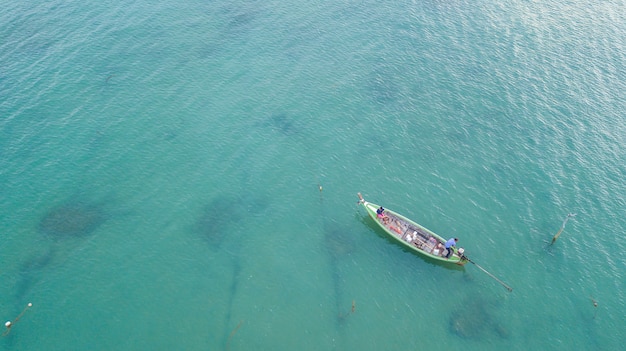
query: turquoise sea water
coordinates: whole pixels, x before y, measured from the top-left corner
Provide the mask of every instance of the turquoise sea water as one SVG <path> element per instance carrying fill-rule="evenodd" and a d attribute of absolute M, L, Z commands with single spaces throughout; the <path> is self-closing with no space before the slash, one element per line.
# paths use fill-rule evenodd
<path fill-rule="evenodd" d="M 622 350 L 626 328 L 625 244 L 622 239 L 626 201 L 626 123 L 626 2 L 617 0 L 576 2 L 364 1 L 305 2 L 297 1 L 54 1 L 0 2 L 0 319 L 15 320 L 30 301 L 32 305 L 0 340 L 0 350 L 442 350 Z M 472 264 L 454 270 L 426 261 L 386 239 L 356 202 L 359 190 L 368 200 L 399 211 L 445 237 L 457 236 L 469 257 L 514 289 L 511 294 Z M 554 245 L 546 247 L 569 212 L 576 213 Z"/>

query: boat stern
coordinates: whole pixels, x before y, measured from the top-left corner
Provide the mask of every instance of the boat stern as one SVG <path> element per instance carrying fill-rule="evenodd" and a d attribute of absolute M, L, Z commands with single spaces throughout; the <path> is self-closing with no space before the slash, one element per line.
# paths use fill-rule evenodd
<path fill-rule="evenodd" d="M 469 260 L 464 254 L 464 248 L 460 247 L 455 254 L 458 255 L 459 259 L 459 260 L 457 263 L 457 264 L 462 266 L 469 262 Z"/>

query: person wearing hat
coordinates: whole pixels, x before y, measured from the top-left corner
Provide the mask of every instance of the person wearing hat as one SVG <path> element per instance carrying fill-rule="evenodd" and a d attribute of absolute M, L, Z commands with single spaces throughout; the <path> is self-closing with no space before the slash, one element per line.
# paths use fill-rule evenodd
<path fill-rule="evenodd" d="M 446 259 L 449 259 L 453 252 L 453 248 L 456 244 L 457 241 L 458 243 L 458 238 L 451 238 L 445 243 L 445 247 L 448 251 L 446 257 Z"/>

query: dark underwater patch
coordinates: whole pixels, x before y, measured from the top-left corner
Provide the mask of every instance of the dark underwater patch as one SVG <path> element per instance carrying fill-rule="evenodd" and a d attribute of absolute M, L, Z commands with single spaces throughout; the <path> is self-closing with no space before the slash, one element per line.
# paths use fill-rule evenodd
<path fill-rule="evenodd" d="M 224 197 L 220 197 L 212 201 L 204 207 L 195 225 L 195 231 L 214 248 L 219 248 L 229 232 L 233 230 L 234 225 L 240 218 L 239 214 L 241 210 L 237 204 L 239 201 Z"/>
<path fill-rule="evenodd" d="M 271 128 L 276 131 L 286 136 L 291 136 L 299 134 L 299 129 L 293 120 L 286 114 L 282 113 L 280 114 L 272 115 L 269 119 L 268 123 Z"/>
<path fill-rule="evenodd" d="M 16 285 L 14 288 L 16 298 L 19 300 L 23 299 L 36 283 L 42 270 L 49 266 L 54 261 L 55 251 L 51 248 L 50 248 L 42 252 L 37 252 L 30 257 L 21 265 L 18 273 L 18 277 Z"/>
<path fill-rule="evenodd" d="M 399 100 L 402 91 L 396 81 L 398 73 L 395 67 L 386 62 L 376 63 L 367 79 L 366 87 L 368 94 L 375 103 L 383 105 L 391 104 Z"/>
<path fill-rule="evenodd" d="M 261 199 L 253 195 L 247 196 L 242 195 L 240 196 L 220 196 L 214 199 L 204 206 L 194 226 L 194 231 L 214 248 L 219 248 L 227 238 L 234 237 L 238 237 L 242 229 L 242 222 L 248 217 L 252 217 L 260 214 L 267 208 L 267 204 Z"/>
<path fill-rule="evenodd" d="M 509 338 L 509 333 L 507 329 L 495 315 L 492 305 L 480 298 L 472 299 L 468 299 L 458 308 L 452 312 L 449 321 L 449 328 L 451 332 L 459 337 L 466 339 L 472 339 L 476 340 L 495 335 L 502 338 Z"/>
<path fill-rule="evenodd" d="M 346 256 L 353 252 L 355 247 L 355 242 L 354 237 L 350 231 L 346 230 L 342 230 L 338 228 L 332 227 L 334 228 L 325 228 L 325 238 L 324 243 L 325 247 L 334 260 Z"/>
<path fill-rule="evenodd" d="M 83 237 L 89 235 L 99 227 L 104 222 L 106 217 L 103 208 L 97 204 L 82 202 L 67 202 L 49 211 L 41 220 L 39 224 L 39 231 L 43 234 L 54 238 L 61 239 L 73 237 Z"/>

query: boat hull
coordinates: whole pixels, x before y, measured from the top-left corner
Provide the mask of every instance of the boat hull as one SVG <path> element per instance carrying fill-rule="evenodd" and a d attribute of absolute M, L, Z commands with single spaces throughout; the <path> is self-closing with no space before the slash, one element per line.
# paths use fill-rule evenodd
<path fill-rule="evenodd" d="M 444 257 L 446 252 L 445 246 L 445 239 L 435 233 L 404 216 L 394 211 L 387 209 L 383 210 L 386 218 L 378 216 L 377 211 L 380 206 L 376 204 L 366 201 L 361 198 L 361 202 L 368 214 L 385 233 L 399 243 L 414 252 L 439 262 L 446 264 L 463 265 L 469 261 L 464 256 L 455 251 L 449 258 Z"/>

